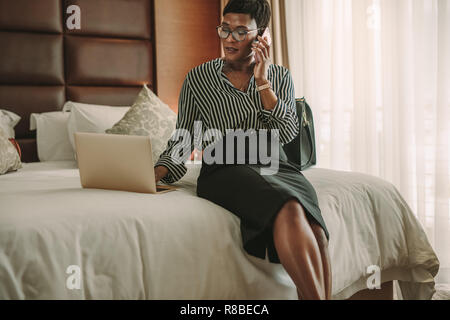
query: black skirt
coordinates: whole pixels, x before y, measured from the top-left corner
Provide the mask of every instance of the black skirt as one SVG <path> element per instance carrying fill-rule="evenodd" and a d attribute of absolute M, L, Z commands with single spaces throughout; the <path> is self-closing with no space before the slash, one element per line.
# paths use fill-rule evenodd
<path fill-rule="evenodd" d="M 228 133 L 222 140 L 223 144 L 215 143 L 205 149 L 201 171 L 197 181 L 197 195 L 211 201 L 228 210 L 240 218 L 240 227 L 244 249 L 249 254 L 265 260 L 267 250 L 269 261 L 273 263 L 280 263 L 273 239 L 273 225 L 277 214 L 288 200 L 297 199 L 304 209 L 308 219 L 314 219 L 324 230 L 328 240 L 329 234 L 320 210 L 316 193 L 312 185 L 302 174 L 299 166 L 289 161 L 280 144 L 276 148 L 279 154 L 271 158 L 271 164 L 263 163 L 261 159 L 253 159 L 250 152 L 248 140 L 245 146 L 244 159 L 240 157 L 242 164 L 237 164 L 237 157 L 232 158 L 234 162 L 226 162 L 226 141 L 233 140 Z M 220 147 L 223 157 L 223 163 L 213 163 L 209 160 L 205 162 L 205 153 L 207 149 L 213 156 Z M 268 148 L 263 150 L 271 150 L 270 141 L 274 137 L 268 134 Z M 259 135 L 257 132 L 258 141 L 257 146 L 259 151 Z M 237 145 L 235 143 L 234 155 L 236 155 Z"/>

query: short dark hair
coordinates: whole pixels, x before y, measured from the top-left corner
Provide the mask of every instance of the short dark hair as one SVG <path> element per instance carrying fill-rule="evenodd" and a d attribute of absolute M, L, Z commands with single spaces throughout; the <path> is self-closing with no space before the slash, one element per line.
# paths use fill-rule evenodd
<path fill-rule="evenodd" d="M 223 17 L 228 13 L 237 13 L 250 14 L 251 18 L 256 20 L 257 26 L 259 28 L 265 28 L 259 31 L 259 35 L 262 35 L 265 29 L 269 24 L 271 16 L 271 9 L 269 4 L 267 0 L 230 0 L 225 7 L 223 11 Z"/>

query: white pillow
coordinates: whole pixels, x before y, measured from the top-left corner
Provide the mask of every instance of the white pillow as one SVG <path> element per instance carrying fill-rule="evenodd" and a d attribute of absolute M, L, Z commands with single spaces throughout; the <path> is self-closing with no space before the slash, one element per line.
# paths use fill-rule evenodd
<path fill-rule="evenodd" d="M 70 111 L 70 115 L 67 128 L 73 152 L 75 152 L 74 133 L 76 132 L 105 133 L 105 130 L 112 127 L 116 123 L 121 120 L 124 115 L 131 108 L 128 106 L 116 107 L 99 105 L 85 104 L 68 101 L 64 106 L 63 111 Z"/>
<path fill-rule="evenodd" d="M 14 113 L 10 111 L 2 109 L 0 109 L 0 127 L 3 131 L 8 137 L 9 138 L 15 138 L 15 133 L 14 128 L 17 124 L 20 121 L 21 117 Z"/>
<path fill-rule="evenodd" d="M 73 150 L 70 144 L 67 128 L 68 121 L 70 114 L 69 112 L 57 111 L 56 112 L 36 113 L 32 113 L 30 116 L 30 130 L 37 130 L 36 134 L 38 158 L 41 162 L 48 161 L 73 160 L 75 159 Z"/>

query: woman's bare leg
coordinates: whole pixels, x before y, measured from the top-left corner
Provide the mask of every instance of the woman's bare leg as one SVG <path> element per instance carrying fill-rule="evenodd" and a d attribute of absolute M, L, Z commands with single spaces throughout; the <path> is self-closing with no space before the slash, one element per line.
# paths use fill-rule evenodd
<path fill-rule="evenodd" d="M 314 221 L 310 221 L 310 225 L 312 229 L 318 243 L 321 255 L 322 264 L 324 272 L 325 287 L 326 295 L 326 299 L 329 300 L 331 299 L 332 291 L 332 275 L 330 259 L 328 247 L 328 240 L 326 237 L 325 231 L 323 229 L 318 223 Z"/>
<path fill-rule="evenodd" d="M 299 298 L 306 299 L 326 299 L 326 289 L 323 266 L 320 249 L 314 233 L 309 223 L 303 208 L 295 198 L 286 202 L 276 217 L 273 228 L 274 242 L 281 263 L 297 287 Z"/>

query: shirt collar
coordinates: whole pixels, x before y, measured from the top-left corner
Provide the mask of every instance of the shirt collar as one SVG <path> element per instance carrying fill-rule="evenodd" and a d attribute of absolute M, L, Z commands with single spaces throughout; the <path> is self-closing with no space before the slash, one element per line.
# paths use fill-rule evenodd
<path fill-rule="evenodd" d="M 218 75 L 221 76 L 222 76 L 222 69 L 225 63 L 224 59 L 222 58 L 218 58 L 216 59 L 215 60 L 215 68 L 217 72 Z"/>

